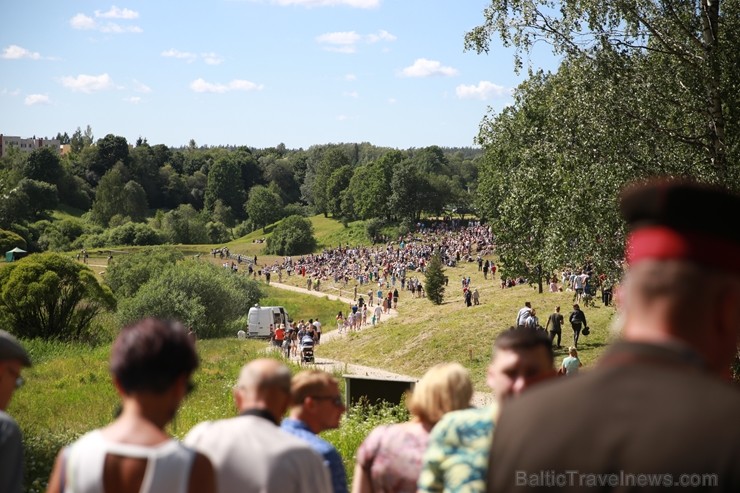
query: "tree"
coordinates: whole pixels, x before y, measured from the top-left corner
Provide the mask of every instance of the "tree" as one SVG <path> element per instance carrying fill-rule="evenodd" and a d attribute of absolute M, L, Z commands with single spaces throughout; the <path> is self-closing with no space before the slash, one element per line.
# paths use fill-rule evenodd
<path fill-rule="evenodd" d="M 227 158 L 219 158 L 211 167 L 208 173 L 207 183 L 204 198 L 204 208 L 209 212 L 213 211 L 216 201 L 220 200 L 237 214 L 241 215 L 243 210 L 242 206 L 245 200 L 245 193 L 243 183 L 241 177 L 241 169 L 239 165 L 233 161 Z"/>
<path fill-rule="evenodd" d="M 445 278 L 443 265 L 438 251 L 431 258 L 425 272 L 425 290 L 426 296 L 433 304 L 438 305 L 442 304 L 444 296 L 445 286 Z"/>
<path fill-rule="evenodd" d="M 204 244 L 209 242 L 205 218 L 200 214 L 189 204 L 183 204 L 176 209 L 168 212 L 162 216 L 161 225 L 161 233 L 168 243 L 177 244 Z"/>
<path fill-rule="evenodd" d="M 92 169 L 98 176 L 102 176 L 120 162 L 125 165 L 129 165 L 129 147 L 126 139 L 121 136 L 116 136 L 112 134 L 108 134 L 104 138 L 97 140 L 97 157 Z"/>
<path fill-rule="evenodd" d="M 87 332 L 95 316 L 104 311 L 115 309 L 115 300 L 109 288 L 99 284 L 88 267 L 65 256 L 52 253 L 32 255 L 0 268 L 0 310 L 10 323 L 10 331 L 18 336 L 30 338 L 41 337 L 47 339 L 77 339 Z"/>
<path fill-rule="evenodd" d="M 348 164 L 333 171 L 326 182 L 326 207 L 328 212 L 332 214 L 335 218 L 340 216 L 342 212 L 341 206 L 343 197 L 347 192 L 348 187 L 353 174 L 353 170 Z"/>
<path fill-rule="evenodd" d="M 279 195 L 266 187 L 259 185 L 252 188 L 249 193 L 249 197 L 244 207 L 249 218 L 252 222 L 255 228 L 261 228 L 278 220 L 282 217 L 282 201 Z"/>
<path fill-rule="evenodd" d="M 316 246 L 316 241 L 313 235 L 313 226 L 309 220 L 297 215 L 293 215 L 284 219 L 276 226 L 272 234 L 267 240 L 266 252 L 269 254 L 282 255 L 280 256 L 306 254 L 312 252 Z"/>
<path fill-rule="evenodd" d="M 56 185 L 40 181 L 24 178 L 18 183 L 17 188 L 20 194 L 27 198 L 26 208 L 32 217 L 36 217 L 43 212 L 57 207 L 59 203 L 57 189 Z"/>
<path fill-rule="evenodd" d="M 169 265 L 158 275 L 152 278 L 138 289 L 134 297 L 121 303 L 120 317 L 122 324 L 127 324 L 146 316 L 179 319 L 203 338 L 231 336 L 244 326 L 249 308 L 259 301 L 262 293 L 257 282 L 205 262 L 185 261 L 173 265 Z"/>
<path fill-rule="evenodd" d="M 139 184 L 133 181 L 126 181 L 127 174 L 123 165 L 119 163 L 102 177 L 96 191 L 95 200 L 92 206 L 91 217 L 97 223 L 103 226 L 107 226 L 114 215 L 121 215 L 136 220 L 142 220 L 145 216 L 148 209 L 145 192 Z"/>
<path fill-rule="evenodd" d="M 35 149 L 29 156 L 23 171 L 24 176 L 31 179 L 41 181 L 55 185 L 59 184 L 64 172 L 62 165 L 57 152 L 48 147 L 44 147 L 39 149 Z"/>
<path fill-rule="evenodd" d="M 494 0 L 484 11 L 485 22 L 466 34 L 465 47 L 480 52 L 488 52 L 491 37 L 497 32 L 506 47 L 513 45 L 516 49 L 515 64 L 521 68 L 521 53 L 528 52 L 540 39 L 550 43 L 556 53 L 568 56 L 586 56 L 603 65 L 614 77 L 624 81 L 639 80 L 645 92 L 637 93 L 627 100 L 643 99 L 656 108 L 670 109 L 663 115 L 656 113 L 647 120 L 633 103 L 624 106 L 635 125 L 703 153 L 705 160 L 710 163 L 719 180 L 738 176 L 734 160 L 728 160 L 728 149 L 736 146 L 737 136 L 726 132 L 737 124 L 728 121 L 728 117 L 736 116 L 737 92 L 734 88 L 738 68 L 736 63 L 738 47 L 737 27 L 740 5 L 734 0 L 724 2 L 708 0 L 691 1 L 675 0 L 579 0 L 564 2 L 556 9 L 549 0 Z M 695 121 L 699 125 L 685 125 Z"/>

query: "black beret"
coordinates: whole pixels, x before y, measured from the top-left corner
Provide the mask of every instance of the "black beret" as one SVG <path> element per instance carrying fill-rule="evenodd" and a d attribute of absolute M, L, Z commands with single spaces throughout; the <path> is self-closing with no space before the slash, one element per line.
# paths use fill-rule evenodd
<path fill-rule="evenodd" d="M 740 197 L 721 187 L 689 181 L 656 179 L 627 187 L 622 193 L 620 200 L 621 212 L 631 232 L 646 226 L 663 226 L 679 231 L 702 233 L 734 242 L 740 243 Z"/>
<path fill-rule="evenodd" d="M 626 256 L 629 263 L 633 264 L 644 259 L 680 259 L 740 275 L 740 196 L 720 187 L 688 181 L 668 180 L 653 180 L 630 186 L 623 191 L 620 200 L 621 212 L 630 230 L 626 248 Z"/>

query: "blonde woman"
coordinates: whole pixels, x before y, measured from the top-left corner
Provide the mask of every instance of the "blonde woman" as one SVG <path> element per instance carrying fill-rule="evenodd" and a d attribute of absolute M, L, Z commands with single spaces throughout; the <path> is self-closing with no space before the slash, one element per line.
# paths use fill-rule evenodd
<path fill-rule="evenodd" d="M 443 363 L 430 368 L 416 385 L 413 393 L 407 401 L 407 406 L 412 416 L 409 422 L 399 424 L 380 426 L 370 433 L 358 450 L 353 482 L 352 493 L 416 493 L 418 479 L 422 466 L 422 458 L 428 442 L 429 432 L 445 413 L 469 407 L 473 391 L 468 371 L 458 363 Z"/>
<path fill-rule="evenodd" d="M 576 347 L 569 347 L 569 356 L 564 359 L 561 366 L 561 373 L 565 373 L 565 375 L 573 375 L 577 374 L 579 370 L 583 365 L 578 357 L 578 353 Z"/>

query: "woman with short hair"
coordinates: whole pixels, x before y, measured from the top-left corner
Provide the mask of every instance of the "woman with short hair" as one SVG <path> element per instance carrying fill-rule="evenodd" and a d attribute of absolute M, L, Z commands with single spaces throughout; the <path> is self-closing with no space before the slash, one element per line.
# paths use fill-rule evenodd
<path fill-rule="evenodd" d="M 122 401 L 122 408 L 118 417 L 107 427 L 89 432 L 59 453 L 48 484 L 47 493 L 151 493 L 159 492 L 178 493 L 216 492 L 214 471 L 211 463 L 207 457 L 183 445 L 169 436 L 163 429 L 174 417 L 183 399 L 194 388 L 190 377 L 199 364 L 193 341 L 180 323 L 149 318 L 122 329 L 111 349 L 110 370 L 114 385 Z"/>

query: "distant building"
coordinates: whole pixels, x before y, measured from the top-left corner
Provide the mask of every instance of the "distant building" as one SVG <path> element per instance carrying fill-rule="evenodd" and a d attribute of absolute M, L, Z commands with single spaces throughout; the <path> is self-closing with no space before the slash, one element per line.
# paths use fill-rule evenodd
<path fill-rule="evenodd" d="M 36 149 L 47 147 L 52 149 L 56 152 L 60 152 L 60 141 L 56 139 L 26 138 L 25 139 L 17 136 L 7 136 L 0 133 L 0 157 L 4 157 L 9 152 L 10 148 L 16 148 L 24 152 L 31 152 Z"/>

